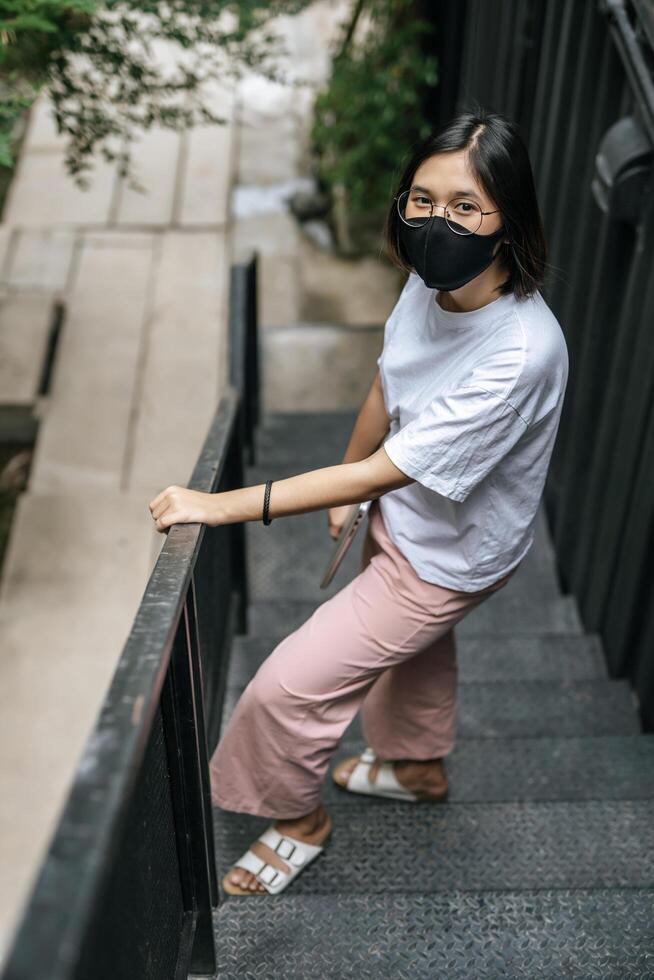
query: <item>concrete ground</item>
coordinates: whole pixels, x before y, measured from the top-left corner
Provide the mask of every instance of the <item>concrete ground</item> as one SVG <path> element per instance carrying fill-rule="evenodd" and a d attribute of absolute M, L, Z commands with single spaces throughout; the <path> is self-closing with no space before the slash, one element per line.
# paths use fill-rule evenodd
<path fill-rule="evenodd" d="M 383 324 L 397 295 L 397 279 L 381 261 L 339 261 L 315 244 L 290 213 L 284 195 L 311 182 L 308 137 L 314 91 L 327 77 L 329 44 L 347 5 L 319 1 L 297 18 L 278 18 L 294 71 L 310 83 L 300 90 L 249 75 L 236 83 L 214 85 L 212 94 L 229 124 L 201 127 L 185 134 L 154 130 L 137 143 L 138 176 L 149 192 L 143 196 L 125 186 L 111 167 L 98 159 L 90 191 L 78 190 L 63 169 L 64 140 L 56 134 L 44 95 L 35 104 L 0 229 L 0 404 L 35 412 L 39 425 L 27 490 L 19 498 L 0 582 L 0 952 L 4 956 L 61 812 L 83 745 L 94 723 L 164 537 L 154 530 L 147 502 L 167 485 L 186 483 L 227 379 L 227 324 L 229 264 L 251 246 L 258 250 L 265 411 L 358 406 L 372 379 Z M 37 394 L 55 302 L 63 300 L 66 312 L 48 394 Z"/>

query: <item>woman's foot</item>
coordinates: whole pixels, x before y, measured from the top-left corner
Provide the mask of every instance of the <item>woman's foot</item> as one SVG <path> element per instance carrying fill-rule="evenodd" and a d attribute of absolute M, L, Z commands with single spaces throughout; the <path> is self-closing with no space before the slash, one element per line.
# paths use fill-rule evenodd
<path fill-rule="evenodd" d="M 424 761 L 416 760 L 404 760 L 392 762 L 394 773 L 399 783 L 408 790 L 428 797 L 439 798 L 443 797 L 448 788 L 448 783 L 442 757 Z M 361 756 L 357 754 L 342 761 L 333 769 L 333 778 L 341 786 L 346 787 L 350 775 L 360 760 Z M 369 767 L 368 778 L 370 783 L 374 783 L 381 764 L 384 760 L 377 758 Z"/>
<path fill-rule="evenodd" d="M 274 828 L 281 834 L 315 845 L 322 845 L 332 830 L 332 820 L 322 804 L 317 809 L 304 817 L 291 820 L 279 820 L 274 822 Z M 264 885 L 257 880 L 254 874 L 243 868 L 234 867 L 227 873 L 226 878 L 230 883 L 240 888 L 254 892 L 258 891 L 262 892 L 267 890 Z M 281 859 L 278 854 L 261 841 L 257 841 L 249 846 L 253 853 L 278 869 L 287 873 L 291 870 L 288 864 Z"/>

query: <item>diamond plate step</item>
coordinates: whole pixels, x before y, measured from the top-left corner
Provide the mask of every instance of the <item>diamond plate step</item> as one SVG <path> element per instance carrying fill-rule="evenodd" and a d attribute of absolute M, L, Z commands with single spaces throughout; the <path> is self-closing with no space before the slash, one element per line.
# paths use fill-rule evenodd
<path fill-rule="evenodd" d="M 266 527 L 261 521 L 250 521 L 245 524 L 248 558 L 248 570 L 253 598 L 310 598 L 320 601 L 338 591 L 359 573 L 365 526 L 364 522 L 329 588 L 322 591 L 319 586 L 334 543 L 328 533 L 326 509 L 279 518 Z M 520 568 L 502 593 L 520 595 L 525 602 L 533 603 L 533 596 L 551 600 L 560 594 L 554 562 L 544 539 L 547 533 L 542 516 L 539 522 L 540 530 Z M 281 479 L 319 468 L 302 461 L 294 466 L 248 469 L 244 478 L 247 486 L 263 485 L 267 479 Z M 275 498 L 273 482 L 271 501 Z"/>
<path fill-rule="evenodd" d="M 481 892 L 490 889 L 607 888 L 612 887 L 654 888 L 654 800 L 547 802 L 471 803 L 426 805 L 370 798 L 361 802 L 333 805 L 330 810 L 334 825 L 333 837 L 323 852 L 292 884 L 293 895 L 381 895 L 401 892 L 429 893 L 455 890 Z M 270 822 L 270 819 L 213 809 L 220 879 Z"/>
<path fill-rule="evenodd" d="M 585 635 L 573 596 L 561 596 L 545 514 L 540 507 L 533 546 L 512 582 L 456 625 L 459 667 L 458 741 L 446 762 L 450 788 L 449 802 L 433 806 L 362 797 L 337 788 L 328 773 L 322 795 L 334 821 L 334 833 L 324 853 L 280 896 L 226 896 L 214 914 L 220 977 L 365 978 L 466 978 L 598 976 L 616 979 L 654 976 L 654 736 L 641 734 L 636 702 L 628 680 L 609 680 L 598 635 Z M 323 511 L 276 520 L 269 528 L 256 521 L 246 525 L 252 603 L 249 609 L 249 637 L 237 637 L 232 651 L 222 730 L 247 682 L 278 643 L 359 573 L 360 546 L 355 545 L 328 591 L 317 587 L 332 545 Z M 357 413 L 320 413 L 269 415 L 257 434 L 257 465 L 246 470 L 248 486 L 340 463 Z M 219 879 L 273 818 L 213 809 Z M 330 766 L 364 748 L 359 715 L 347 727 Z"/>
<path fill-rule="evenodd" d="M 522 597 L 508 596 L 508 586 L 503 596 L 504 589 L 491 596 L 455 625 L 456 636 L 460 639 L 475 636 L 485 637 L 492 634 L 509 637 L 570 634 L 582 637 L 583 631 L 575 599 L 571 596 L 553 600 L 523 601 Z M 248 607 L 248 632 L 250 636 L 287 635 L 304 623 L 321 603 L 309 600 L 280 598 L 276 599 L 256 599 Z"/>
<path fill-rule="evenodd" d="M 596 634 L 587 635 L 503 636 L 457 636 L 457 658 L 460 682 L 527 680 L 551 680 L 558 679 L 579 680 L 608 678 L 600 637 Z M 246 684 L 276 647 L 289 634 L 285 633 L 274 636 L 236 636 L 233 643 L 228 679 L 231 684 Z"/>
<path fill-rule="evenodd" d="M 309 460 L 312 469 L 341 462 L 359 412 L 342 411 L 311 413 L 289 413 L 277 412 L 267 413 L 255 433 L 255 449 L 257 465 L 264 467 L 288 462 L 294 465 L 298 460 Z"/>
<path fill-rule="evenodd" d="M 526 681 L 462 683 L 458 686 L 458 713 L 457 730 L 459 737 L 492 739 L 514 737 L 608 735 L 635 735 L 640 733 L 641 727 L 631 688 L 627 680 L 600 680 L 574 681 L 560 680 L 556 681 Z M 223 728 L 243 690 L 245 685 L 228 685 L 224 702 Z M 360 717 L 358 713 L 343 734 L 344 738 L 353 737 L 362 738 Z"/>
<path fill-rule="evenodd" d="M 654 799 L 654 735 L 641 734 L 629 736 L 542 737 L 496 739 L 490 747 L 486 739 L 460 739 L 445 760 L 449 788 L 448 803 L 535 801 Z M 362 738 L 347 737 L 342 740 L 330 766 L 330 772 L 323 785 L 322 799 L 327 807 L 361 801 L 361 796 L 343 789 L 334 783 L 330 773 L 341 760 L 361 753 L 366 745 Z"/>
<path fill-rule="evenodd" d="M 651 977 L 654 945 L 654 891 L 647 889 L 601 889 L 586 891 L 559 890 L 493 891 L 478 895 L 458 891 L 434 895 L 407 893 L 386 895 L 328 895 L 292 895 L 290 889 L 274 900 L 271 896 L 232 898 L 216 910 L 214 919 L 219 978 L 229 980 L 246 977 L 335 980 L 493 980 L 500 978 L 555 980 L 565 977 L 641 980 Z"/>

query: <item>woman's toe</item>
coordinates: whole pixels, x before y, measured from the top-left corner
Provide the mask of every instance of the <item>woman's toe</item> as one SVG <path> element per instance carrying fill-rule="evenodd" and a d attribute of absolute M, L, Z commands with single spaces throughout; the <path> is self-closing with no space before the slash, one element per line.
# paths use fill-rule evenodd
<path fill-rule="evenodd" d="M 359 760 L 359 756 L 355 756 L 342 761 L 334 770 L 334 775 L 337 782 L 341 785 L 346 785 L 352 772 L 355 768 Z"/>

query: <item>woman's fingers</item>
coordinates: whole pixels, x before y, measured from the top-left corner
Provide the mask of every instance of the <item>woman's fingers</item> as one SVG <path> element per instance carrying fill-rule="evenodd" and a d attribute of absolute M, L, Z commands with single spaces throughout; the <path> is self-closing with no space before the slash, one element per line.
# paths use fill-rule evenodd
<path fill-rule="evenodd" d="M 159 493 L 149 504 L 150 510 L 153 511 L 172 496 L 180 488 L 175 485 L 171 485 Z"/>
<path fill-rule="evenodd" d="M 150 502 L 150 508 L 157 530 L 163 530 L 174 524 L 183 523 L 203 523 L 212 524 L 215 517 L 214 508 L 215 496 L 204 492 L 174 486 L 168 488 Z"/>
<path fill-rule="evenodd" d="M 162 508 L 159 508 L 159 512 L 155 518 L 155 526 L 158 531 L 168 530 L 171 525 L 177 521 L 174 518 L 174 512 L 169 509 L 166 505 Z"/>
<path fill-rule="evenodd" d="M 163 501 L 152 510 L 152 515 L 155 520 L 159 519 L 169 509 L 171 505 L 171 501 L 167 500 Z"/>
<path fill-rule="evenodd" d="M 180 488 L 175 486 L 171 486 L 162 491 L 154 500 L 150 502 L 149 507 L 153 518 L 157 522 L 171 508 L 176 506 Z"/>

